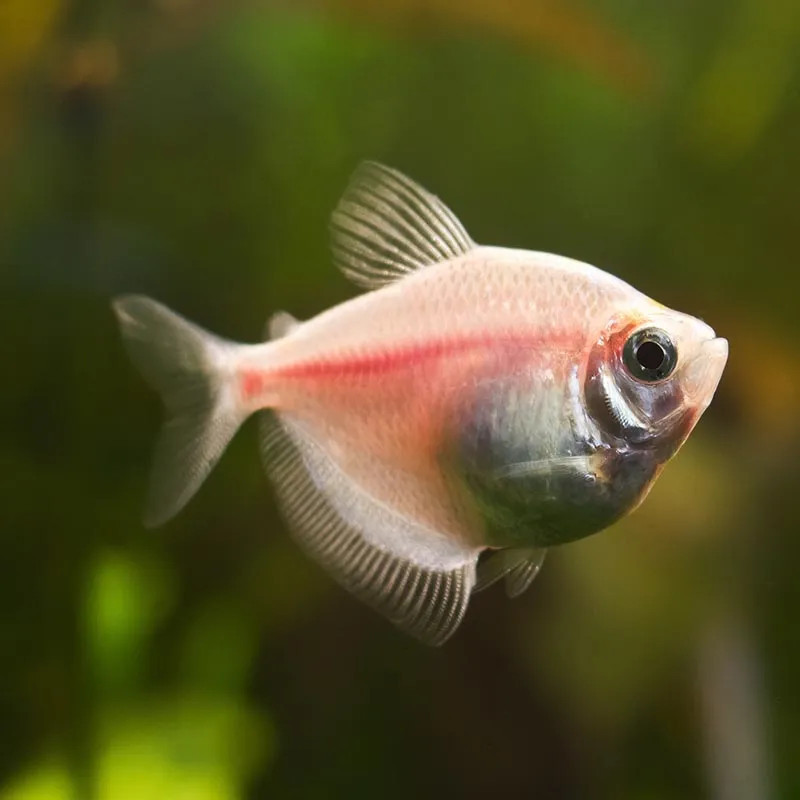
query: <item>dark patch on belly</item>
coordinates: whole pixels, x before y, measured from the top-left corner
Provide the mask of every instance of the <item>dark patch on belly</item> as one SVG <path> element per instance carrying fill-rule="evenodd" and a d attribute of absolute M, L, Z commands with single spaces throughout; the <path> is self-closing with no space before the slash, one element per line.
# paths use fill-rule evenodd
<path fill-rule="evenodd" d="M 559 396 L 538 394 L 529 398 L 516 395 L 511 403 L 494 393 L 473 405 L 459 427 L 447 456 L 447 472 L 452 475 L 454 488 L 473 508 L 487 544 L 500 547 L 525 545 L 550 546 L 576 540 L 600 531 L 624 515 L 638 504 L 657 473 L 658 460 L 647 450 L 629 448 L 624 441 L 603 439 L 596 430 L 590 440 L 578 438 L 575 431 L 580 428 L 563 410 L 567 405 L 562 391 Z M 542 408 L 541 403 L 550 403 L 550 408 Z"/>

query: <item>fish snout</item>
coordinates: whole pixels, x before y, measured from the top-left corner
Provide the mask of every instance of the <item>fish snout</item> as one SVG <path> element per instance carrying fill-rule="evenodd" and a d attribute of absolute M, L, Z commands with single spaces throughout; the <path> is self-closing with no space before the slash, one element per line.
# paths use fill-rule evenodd
<path fill-rule="evenodd" d="M 725 338 L 716 337 L 703 341 L 697 353 L 687 365 L 684 372 L 684 390 L 692 402 L 704 408 L 709 404 L 720 380 L 728 357 L 728 343 Z"/>

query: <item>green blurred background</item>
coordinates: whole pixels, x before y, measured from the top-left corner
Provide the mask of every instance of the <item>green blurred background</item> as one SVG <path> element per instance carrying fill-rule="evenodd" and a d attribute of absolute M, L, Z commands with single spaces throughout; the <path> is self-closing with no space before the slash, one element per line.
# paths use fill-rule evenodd
<path fill-rule="evenodd" d="M 800 798 L 798 419 L 800 374 L 797 246 L 800 173 L 800 4 L 795 0 L 688 0 L 642 4 L 614 0 L 0 0 L 0 275 L 4 364 L 0 448 L 0 800 L 209 800 L 279 798 L 533 797 L 542 798 Z M 712 408 L 640 510 L 608 532 L 553 552 L 531 590 L 512 603 L 498 589 L 476 597 L 461 631 L 437 651 L 405 637 L 335 586 L 290 540 L 260 467 L 255 426 L 249 422 L 191 505 L 166 528 L 147 532 L 138 522 L 160 406 L 123 354 L 108 301 L 118 291 L 146 292 L 226 338 L 257 341 L 267 315 L 281 307 L 304 319 L 356 292 L 330 265 L 325 225 L 350 171 L 363 158 L 377 158 L 412 175 L 447 201 L 477 241 L 553 251 L 596 263 L 667 304 L 704 318 L 730 340 L 730 362 Z"/>

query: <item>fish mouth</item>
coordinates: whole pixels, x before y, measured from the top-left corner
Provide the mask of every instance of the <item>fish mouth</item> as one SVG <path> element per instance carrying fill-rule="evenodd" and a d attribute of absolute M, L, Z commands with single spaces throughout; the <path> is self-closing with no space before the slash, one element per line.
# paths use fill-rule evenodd
<path fill-rule="evenodd" d="M 719 383 L 728 358 L 728 341 L 721 337 L 714 337 L 703 342 L 697 354 L 686 366 L 684 380 L 684 389 L 693 402 L 702 408 L 706 407 L 710 402 Z"/>

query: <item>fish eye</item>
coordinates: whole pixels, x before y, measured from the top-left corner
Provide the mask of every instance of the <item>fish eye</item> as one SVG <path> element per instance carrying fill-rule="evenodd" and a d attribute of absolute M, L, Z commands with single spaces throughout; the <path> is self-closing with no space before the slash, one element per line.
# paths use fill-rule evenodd
<path fill-rule="evenodd" d="M 635 379 L 646 382 L 657 382 L 663 380 L 671 374 L 677 362 L 677 351 L 668 334 L 663 330 L 656 328 L 646 328 L 632 334 L 625 344 L 623 352 L 623 359 L 627 370 Z"/>

